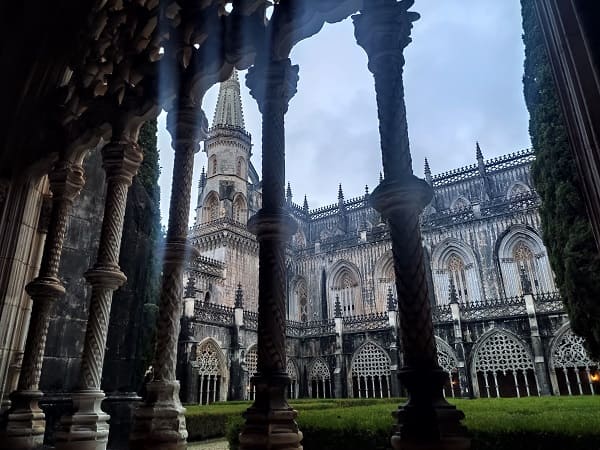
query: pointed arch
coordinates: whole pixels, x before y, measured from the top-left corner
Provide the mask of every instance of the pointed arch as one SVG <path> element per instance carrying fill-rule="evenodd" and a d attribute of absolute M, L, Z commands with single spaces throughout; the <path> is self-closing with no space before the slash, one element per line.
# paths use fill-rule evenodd
<path fill-rule="evenodd" d="M 218 401 L 225 401 L 227 394 L 227 382 L 228 376 L 226 358 L 217 342 L 212 338 L 209 337 L 197 344 L 194 359 L 192 366 L 194 372 L 198 378 L 198 404 L 209 404 Z"/>
<path fill-rule="evenodd" d="M 447 342 L 439 337 L 435 336 L 437 351 L 437 357 L 440 368 L 449 375 L 444 387 L 444 395 L 448 395 L 448 392 L 452 397 L 456 397 L 456 392 L 461 393 L 460 379 L 458 372 L 459 362 L 455 352 Z"/>
<path fill-rule="evenodd" d="M 203 208 L 203 223 L 207 223 L 216 220 L 220 217 L 220 201 L 218 193 L 214 191 L 210 191 L 206 196 L 204 201 Z"/>
<path fill-rule="evenodd" d="M 533 357 L 529 348 L 519 337 L 510 331 L 502 328 L 494 328 L 483 334 L 473 349 L 472 356 L 471 371 L 474 391 L 477 396 L 480 392 L 487 397 L 507 397 L 537 394 L 538 386 Z"/>
<path fill-rule="evenodd" d="M 449 287 L 450 279 L 453 280 L 460 301 L 466 303 L 481 301 L 484 296 L 479 270 L 479 266 L 477 258 L 473 250 L 462 242 L 454 238 L 447 238 L 433 248 L 431 259 L 432 271 L 436 303 L 441 305 L 449 303 Z"/>
<path fill-rule="evenodd" d="M 556 332 L 550 347 L 550 375 L 553 392 L 557 395 L 579 395 L 600 393 L 600 382 L 599 363 L 590 358 L 584 346 L 584 339 L 574 334 L 568 322 Z"/>
<path fill-rule="evenodd" d="M 360 272 L 356 266 L 347 260 L 340 260 L 330 269 L 329 284 L 329 288 L 330 296 L 328 304 L 328 317 L 333 317 L 336 297 L 339 297 L 343 316 L 350 316 L 364 314 L 362 291 L 362 286 Z"/>
<path fill-rule="evenodd" d="M 294 312 L 293 316 L 293 320 L 297 320 L 301 322 L 307 322 L 309 318 L 308 303 L 308 286 L 307 282 L 305 278 L 301 276 L 297 276 L 293 282 L 293 306 L 292 311 Z"/>
<path fill-rule="evenodd" d="M 391 289 L 393 297 L 397 297 L 395 281 L 394 264 L 393 256 L 391 250 L 389 250 L 380 257 L 375 266 L 374 272 L 375 296 L 376 310 L 379 312 L 387 311 L 387 300 L 389 289 Z"/>
<path fill-rule="evenodd" d="M 233 201 L 233 205 L 232 212 L 234 221 L 244 224 L 246 224 L 248 217 L 247 210 L 248 212 L 247 202 L 246 198 L 243 194 L 238 192 L 235 196 Z"/>
<path fill-rule="evenodd" d="M 309 397 L 314 398 L 329 398 L 333 397 L 332 381 L 329 366 L 323 358 L 318 357 L 310 364 L 309 379 L 309 383 L 308 387 L 309 391 Z"/>
<path fill-rule="evenodd" d="M 288 398 L 293 399 L 298 398 L 299 384 L 298 369 L 297 365 L 292 358 L 288 357 L 286 365 L 287 373 L 290 378 L 290 383 L 288 387 Z"/>
<path fill-rule="evenodd" d="M 257 371 L 257 344 L 255 343 L 249 346 L 246 351 L 244 359 L 245 370 L 246 385 L 246 400 L 254 400 L 255 391 L 255 387 L 252 381 L 252 377 L 254 377 Z"/>
<path fill-rule="evenodd" d="M 546 250 L 541 238 L 537 232 L 529 227 L 520 224 L 511 226 L 498 240 L 496 251 L 497 260 L 505 293 L 508 297 L 523 295 L 521 279 L 523 274 L 527 277 L 534 293 L 541 293 L 552 292 L 556 290 L 553 274 L 550 267 Z"/>
<path fill-rule="evenodd" d="M 391 397 L 391 361 L 389 355 L 382 347 L 371 341 L 367 341 L 360 347 L 355 352 L 352 359 L 349 374 L 348 384 L 351 388 L 353 397 Z"/>

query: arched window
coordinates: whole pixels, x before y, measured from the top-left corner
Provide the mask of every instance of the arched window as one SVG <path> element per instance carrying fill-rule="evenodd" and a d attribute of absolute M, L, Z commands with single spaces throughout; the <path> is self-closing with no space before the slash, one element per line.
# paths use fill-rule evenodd
<path fill-rule="evenodd" d="M 375 269 L 376 297 L 376 302 L 375 306 L 376 312 L 382 312 L 387 311 L 388 296 L 390 289 L 394 298 L 397 298 L 396 293 L 395 276 L 394 272 L 393 259 L 391 254 L 386 254 L 380 262 L 378 262 Z"/>
<path fill-rule="evenodd" d="M 487 336 L 478 347 L 474 353 L 473 372 L 473 379 L 481 393 L 488 397 L 510 397 L 537 394 L 537 381 L 531 356 L 522 343 L 506 332 L 498 331 Z"/>
<path fill-rule="evenodd" d="M 236 196 L 233 205 L 233 219 L 237 222 L 245 224 L 247 221 L 247 205 L 243 195 L 240 194 Z"/>
<path fill-rule="evenodd" d="M 246 396 L 246 400 L 254 400 L 255 392 L 255 385 L 251 382 L 251 378 L 256 374 L 257 370 L 257 348 L 254 344 L 246 353 L 245 362 L 247 375 Z"/>
<path fill-rule="evenodd" d="M 436 336 L 436 342 L 438 362 L 439 365 L 442 370 L 447 373 L 448 379 L 445 384 L 443 390 L 445 397 L 449 394 L 453 397 L 461 394 L 460 380 L 458 372 L 458 360 L 454 352 L 451 348 L 448 343 Z"/>
<path fill-rule="evenodd" d="M 312 365 L 309 378 L 309 397 L 314 398 L 332 398 L 333 396 L 331 377 L 329 368 L 323 360 L 319 358 Z"/>
<path fill-rule="evenodd" d="M 198 375 L 198 404 L 208 404 L 223 400 L 222 394 L 226 393 L 225 382 L 223 378 L 224 370 L 224 359 L 221 351 L 215 343 L 209 340 L 200 345 L 196 350 L 196 357 L 194 367 Z"/>
<path fill-rule="evenodd" d="M 333 295 L 329 310 L 329 316 L 333 318 L 336 298 L 339 298 L 343 316 L 348 316 L 359 315 L 363 313 L 360 300 L 360 286 L 356 275 L 347 267 L 344 266 L 334 274 L 332 287 Z"/>
<path fill-rule="evenodd" d="M 308 322 L 308 307 L 307 288 L 307 284 L 305 279 L 301 278 L 296 282 L 295 291 L 295 298 L 297 306 L 298 316 L 298 320 L 301 322 Z"/>
<path fill-rule="evenodd" d="M 287 373 L 290 378 L 290 383 L 288 387 L 288 398 L 293 399 L 298 398 L 298 392 L 299 388 L 298 381 L 298 371 L 296 365 L 291 358 L 287 358 Z"/>
<path fill-rule="evenodd" d="M 450 279 L 453 281 L 459 300 L 467 304 L 470 300 L 470 294 L 467 282 L 467 279 L 464 260 L 457 254 L 453 252 L 448 259 L 447 268 Z"/>
<path fill-rule="evenodd" d="M 242 162 L 243 162 L 242 158 L 238 158 L 236 166 L 236 175 L 240 177 L 242 177 Z"/>
<path fill-rule="evenodd" d="M 216 155 L 212 155 L 209 160 L 209 171 L 211 175 L 216 175 L 217 171 L 217 159 Z"/>
<path fill-rule="evenodd" d="M 498 245 L 498 257 L 505 293 L 510 297 L 523 295 L 523 277 L 525 277 L 534 294 L 552 292 L 556 290 L 546 251 L 541 239 L 534 231 L 524 226 L 515 225 L 507 232 Z"/>
<path fill-rule="evenodd" d="M 551 361 L 555 379 L 553 381 L 555 393 L 565 395 L 572 395 L 595 394 L 600 393 L 600 374 L 598 370 L 598 362 L 595 362 L 590 359 L 584 347 L 584 339 L 573 334 L 570 328 L 567 328 L 565 332 L 557 338 L 552 352 Z"/>
<path fill-rule="evenodd" d="M 210 222 L 219 219 L 219 210 L 220 208 L 219 203 L 219 199 L 217 193 L 213 191 L 206 198 L 203 208 L 204 212 L 203 211 L 204 217 L 204 223 Z"/>
<path fill-rule="evenodd" d="M 390 360 L 388 356 L 384 350 L 371 342 L 367 342 L 358 350 L 353 359 L 350 372 L 351 376 L 351 382 L 353 397 L 360 397 L 371 398 L 380 397 L 391 397 L 390 383 L 391 379 Z"/>

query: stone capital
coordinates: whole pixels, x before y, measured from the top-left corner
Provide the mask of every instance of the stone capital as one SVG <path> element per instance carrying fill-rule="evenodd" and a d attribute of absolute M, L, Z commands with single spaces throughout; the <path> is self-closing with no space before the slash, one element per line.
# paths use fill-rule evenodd
<path fill-rule="evenodd" d="M 117 267 L 97 265 L 85 272 L 84 276 L 91 285 L 97 287 L 115 290 L 121 286 L 126 282 L 127 278 L 123 272 Z"/>
<path fill-rule="evenodd" d="M 192 104 L 180 104 L 167 113 L 167 129 L 171 136 L 172 142 L 172 147 L 176 152 L 185 149 L 190 149 L 196 154 L 200 149 L 200 141 L 206 138 L 208 134 L 208 121 L 204 112 L 200 107 Z"/>
<path fill-rule="evenodd" d="M 102 149 L 103 166 L 105 170 L 108 181 L 121 181 L 129 186 L 143 160 L 143 153 L 141 148 L 134 140 L 122 139 L 112 140 Z"/>
<path fill-rule="evenodd" d="M 295 221 L 290 215 L 283 213 L 271 213 L 261 210 L 248 220 L 248 229 L 256 235 L 259 242 L 263 240 L 276 240 L 286 242 L 292 237 L 297 230 L 297 225 Z"/>
<path fill-rule="evenodd" d="M 355 35 L 357 42 L 367 53 L 369 61 L 368 66 L 370 71 L 375 74 L 383 70 L 388 70 L 396 64 L 396 69 L 401 69 L 404 64 L 403 50 L 411 41 L 410 34 L 413 22 L 419 19 L 419 13 L 406 11 L 413 5 L 414 0 L 369 0 L 359 14 L 352 16 L 355 28 Z"/>
<path fill-rule="evenodd" d="M 284 114 L 287 112 L 289 102 L 297 91 L 297 85 L 299 78 L 299 66 L 291 64 L 290 58 L 279 61 L 258 62 L 248 70 L 246 78 L 246 84 L 250 90 L 250 94 L 257 102 L 260 111 L 263 115 L 268 110 L 274 110 Z"/>
<path fill-rule="evenodd" d="M 41 299 L 42 300 L 55 300 L 65 294 L 65 289 L 59 279 L 54 277 L 38 277 L 29 283 L 26 287 L 26 292 L 35 300 Z"/>
<path fill-rule="evenodd" d="M 63 199 L 72 202 L 77 195 L 78 195 L 85 183 L 84 171 L 81 165 L 63 160 L 58 162 L 48 176 L 52 193 L 55 200 L 61 200 Z"/>
<path fill-rule="evenodd" d="M 183 264 L 187 261 L 192 261 L 200 255 L 199 249 L 192 245 L 187 241 L 174 241 L 166 242 L 164 248 L 164 255 L 163 259 L 165 264 Z"/>
<path fill-rule="evenodd" d="M 409 212 L 416 212 L 420 213 L 431 201 L 433 197 L 433 190 L 427 182 L 412 175 L 400 180 L 389 181 L 385 178 L 372 193 L 369 199 L 370 204 L 387 219 L 396 213 Z"/>

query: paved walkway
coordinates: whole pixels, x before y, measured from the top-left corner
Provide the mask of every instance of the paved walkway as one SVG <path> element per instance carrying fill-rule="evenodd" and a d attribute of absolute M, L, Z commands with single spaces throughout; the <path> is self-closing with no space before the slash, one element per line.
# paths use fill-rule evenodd
<path fill-rule="evenodd" d="M 194 442 L 188 443 L 188 450 L 228 450 L 228 442 L 224 439 L 217 439 L 215 440 L 210 440 L 199 442 Z"/>

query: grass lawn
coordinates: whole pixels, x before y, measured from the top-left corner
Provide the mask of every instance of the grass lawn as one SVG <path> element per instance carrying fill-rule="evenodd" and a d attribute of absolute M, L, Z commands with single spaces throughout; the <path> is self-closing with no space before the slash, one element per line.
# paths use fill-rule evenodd
<path fill-rule="evenodd" d="M 466 416 L 465 423 L 473 437 L 473 450 L 536 450 L 541 449 L 600 450 L 600 397 L 590 396 L 574 397 L 541 397 L 501 399 L 451 400 Z M 402 400 L 354 399 L 335 400 L 297 400 L 289 402 L 299 412 L 298 423 L 305 436 L 303 443 L 306 450 L 343 448 L 347 450 L 362 448 L 387 449 L 393 420 L 390 414 Z M 204 406 L 188 406 L 186 415 L 190 441 L 228 435 L 231 447 L 235 448 L 237 444 L 237 434 L 242 424 L 241 413 L 249 406 L 249 402 L 228 402 Z"/>

